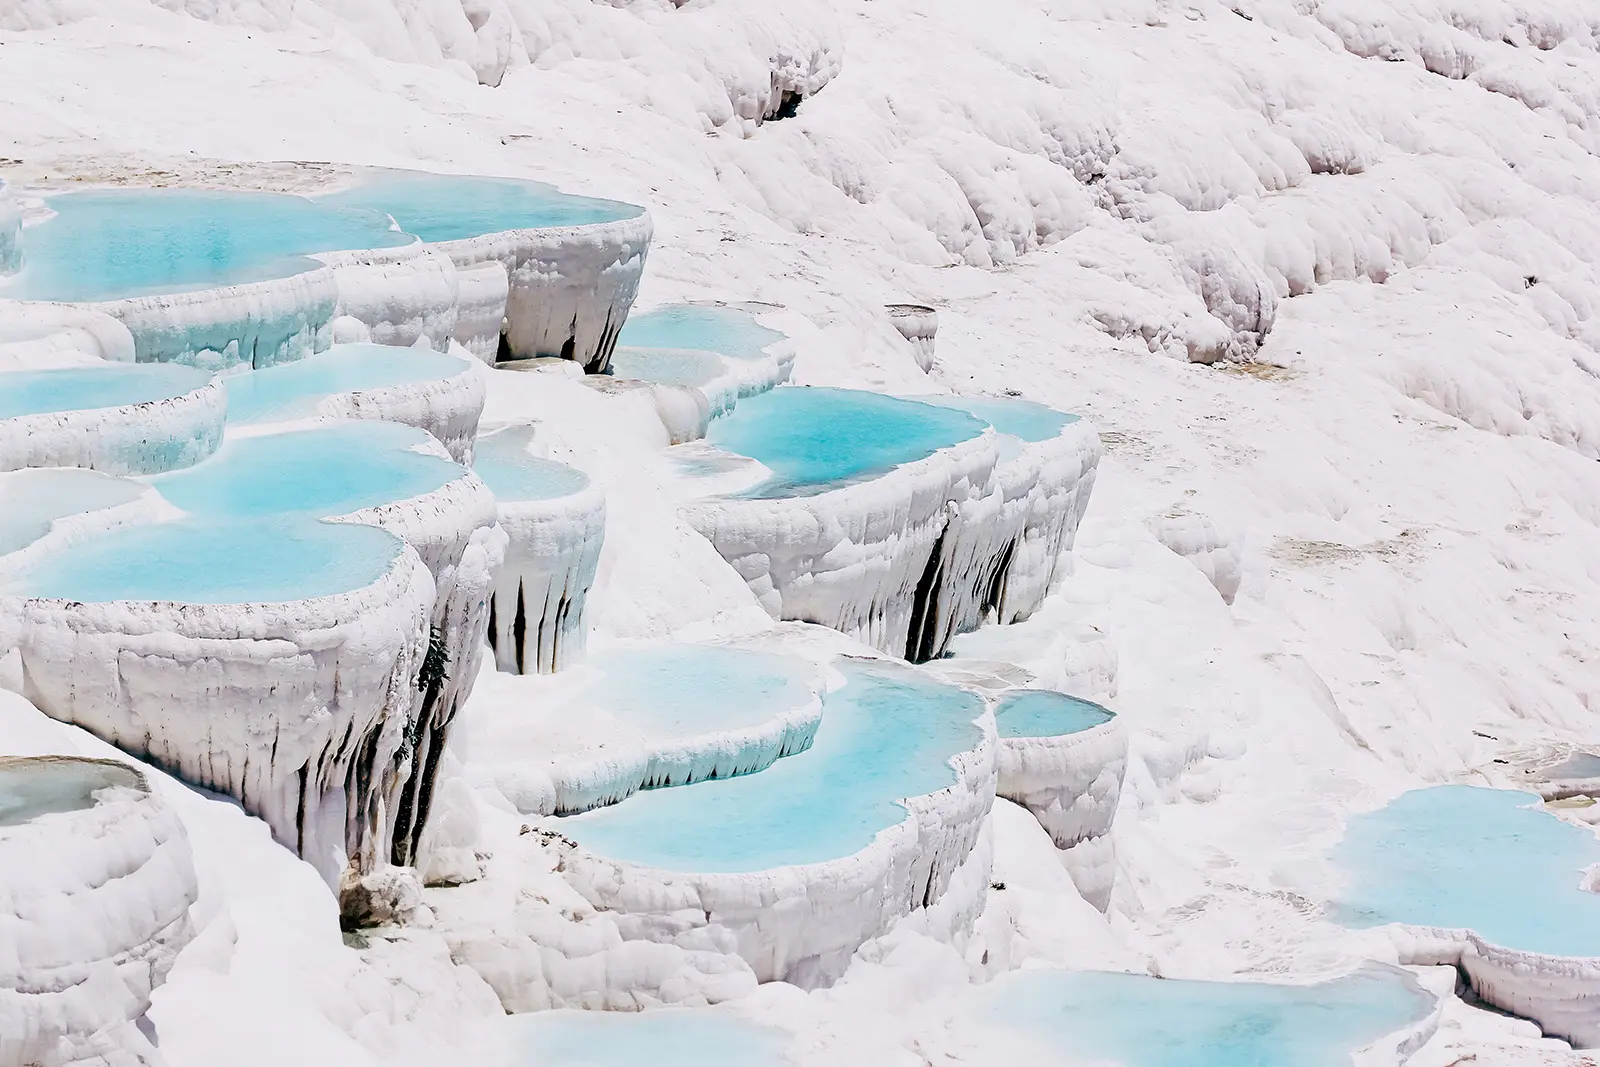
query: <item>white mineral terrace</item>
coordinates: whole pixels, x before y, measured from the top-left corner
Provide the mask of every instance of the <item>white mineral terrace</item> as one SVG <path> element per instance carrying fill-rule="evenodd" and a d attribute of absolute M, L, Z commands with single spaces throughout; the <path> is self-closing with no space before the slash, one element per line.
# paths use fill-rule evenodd
<path fill-rule="evenodd" d="M 546 824 L 565 879 L 592 905 L 614 914 L 622 936 L 735 955 L 762 981 L 782 980 L 806 987 L 830 984 L 840 976 L 858 947 L 914 911 L 941 906 L 945 923 L 966 927 L 981 909 L 989 859 L 980 833 L 995 793 L 995 741 L 982 699 L 890 662 L 840 661 L 846 684 L 828 695 L 813 745 L 755 774 L 642 793 L 614 806 Z"/>
<path fill-rule="evenodd" d="M 119 475 L 152 474 L 189 466 L 212 454 L 221 439 L 226 406 L 224 387 L 205 372 L 185 367 L 99 362 L 93 364 L 37 370 L 0 371 L 0 471 L 35 466 L 85 467 Z"/>
<path fill-rule="evenodd" d="M 487 632 L 499 670 L 522 674 L 551 673 L 582 659 L 586 643 L 588 599 L 599 561 L 605 530 L 605 496 L 581 471 L 532 454 L 534 428 L 513 425 L 480 437 L 474 469 L 495 495 L 499 525 L 508 538 L 504 562 L 494 580 Z"/>
<path fill-rule="evenodd" d="M 46 197 L 46 216 L 18 230 L 13 197 L 0 208 L 0 225 L 10 243 L 0 247 L 13 276 L 0 269 L 0 299 L 61 301 L 101 312 L 128 328 L 140 361 L 174 361 L 212 369 L 274 366 L 323 350 L 336 340 L 426 345 L 442 352 L 453 341 L 488 363 L 500 354 L 561 356 L 602 372 L 639 283 L 651 231 L 649 215 L 630 205 L 566 196 L 540 183 L 365 169 L 338 191 L 315 197 L 191 189 L 93 189 Z M 172 249 L 204 244 L 207 225 L 227 229 L 234 243 L 224 252 L 185 254 Z"/>
<path fill-rule="evenodd" d="M 420 348 L 358 343 L 336 345 L 326 351 L 291 363 L 226 378 L 229 432 L 259 432 L 282 423 L 352 419 L 377 420 L 405 424 L 424 431 L 440 442 L 457 462 L 470 464 L 484 401 L 485 381 L 469 360 Z"/>
<path fill-rule="evenodd" d="M 849 391 L 790 387 L 752 398 L 712 425 L 707 441 L 725 452 L 759 461 L 770 477 L 732 491 L 707 478 L 707 495 L 684 504 L 684 517 L 719 549 L 774 617 L 820 623 L 917 662 L 942 654 L 954 636 L 992 618 L 1005 623 L 1027 617 L 1051 587 L 1086 505 L 1099 453 L 1098 437 L 1079 421 L 1033 405 L 1021 417 L 1005 402 L 976 402 L 979 418 L 957 408 L 968 403 L 948 398 L 938 407 Z M 1018 431 L 1014 434 L 986 431 L 988 421 Z"/>
<path fill-rule="evenodd" d="M 640 789 L 681 786 L 708 779 L 755 773 L 810 746 L 822 716 L 822 671 L 809 659 L 735 647 L 670 644 L 612 648 L 596 663 L 549 681 L 495 679 L 487 704 L 494 711 L 475 717 L 464 743 L 481 756 L 473 770 L 525 815 L 571 814 L 622 801 Z"/>
<path fill-rule="evenodd" d="M 157 1062 L 155 1051 L 140 1026 L 152 996 L 194 934 L 189 910 L 199 894 L 188 839 L 175 813 L 152 795 L 144 775 L 129 765 L 105 760 L 44 756 L 0 758 L 0 936 L 0 1062 L 56 1067 L 77 1063 Z"/>

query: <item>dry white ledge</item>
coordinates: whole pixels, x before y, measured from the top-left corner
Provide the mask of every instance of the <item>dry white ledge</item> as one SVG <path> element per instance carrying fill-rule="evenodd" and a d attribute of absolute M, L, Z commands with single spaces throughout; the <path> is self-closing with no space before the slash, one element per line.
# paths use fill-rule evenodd
<path fill-rule="evenodd" d="M 871 844 L 855 854 L 826 862 L 747 873 L 688 873 L 641 867 L 596 856 L 557 834 L 544 837 L 545 847 L 558 853 L 557 870 L 593 907 L 613 914 L 624 937 L 737 956 L 748 964 L 760 981 L 786 981 L 808 989 L 830 984 L 843 974 L 858 946 L 885 933 L 896 921 L 940 900 L 977 843 L 995 795 L 995 743 L 991 716 L 984 716 L 986 738 L 974 749 L 951 759 L 957 782 L 937 792 L 907 799 L 905 820 L 878 833 Z"/>
<path fill-rule="evenodd" d="M 172 398 L 120 406 L 24 415 L 0 420 L 0 471 L 47 466 L 85 467 L 117 475 L 153 474 L 191 466 L 215 452 L 222 438 L 226 408 L 226 393 L 221 383 L 215 379 L 191 391 Z"/>
<path fill-rule="evenodd" d="M 72 1064 L 160 1062 L 137 1023 L 149 1008 L 151 992 L 163 982 L 178 953 L 194 935 L 189 909 L 199 889 L 186 833 L 176 814 L 152 794 L 144 774 L 120 762 L 70 757 L 0 758 L 0 772 L 17 775 L 72 768 L 103 782 L 91 806 L 79 810 L 40 815 L 16 825 L 0 825 L 0 1063 L 48 1067 Z"/>
<path fill-rule="evenodd" d="M 131 363 L 136 358 L 133 336 L 119 320 L 87 308 L 62 304 L 0 300 L 0 371 L 44 368 L 54 366 L 91 364 L 97 359 Z"/>
<path fill-rule="evenodd" d="M 509 288 L 506 306 L 504 344 L 511 358 L 557 356 L 576 361 L 592 372 L 604 372 L 637 290 L 653 228 L 648 212 L 630 218 L 578 226 L 505 231 L 433 245 L 452 259 L 458 268 L 471 269 L 496 261 L 506 270 Z"/>

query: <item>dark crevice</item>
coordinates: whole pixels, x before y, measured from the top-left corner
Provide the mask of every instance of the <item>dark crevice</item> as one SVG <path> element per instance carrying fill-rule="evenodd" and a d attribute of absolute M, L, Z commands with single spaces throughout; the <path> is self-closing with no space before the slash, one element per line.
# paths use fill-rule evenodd
<path fill-rule="evenodd" d="M 944 546 L 947 529 L 934 542 L 927 563 L 915 589 L 904 658 L 913 663 L 925 662 L 935 654 L 938 635 L 937 601 L 944 568 Z"/>
<path fill-rule="evenodd" d="M 1013 559 L 1017 542 L 1014 540 L 1007 543 L 998 560 L 981 603 L 981 613 L 986 616 L 993 612 L 997 612 L 1004 599 L 1010 566 Z"/>
<path fill-rule="evenodd" d="M 487 641 L 492 652 L 498 653 L 497 615 L 496 606 L 498 598 L 492 594 L 489 598 L 487 632 Z"/>
<path fill-rule="evenodd" d="M 519 581 L 517 594 L 516 609 L 513 621 L 512 636 L 517 674 L 526 674 L 525 653 L 525 643 L 527 628 L 524 587 Z"/>
<path fill-rule="evenodd" d="M 499 336 L 495 359 L 495 363 L 506 362 L 516 358 L 510 347 L 507 332 L 502 332 Z"/>

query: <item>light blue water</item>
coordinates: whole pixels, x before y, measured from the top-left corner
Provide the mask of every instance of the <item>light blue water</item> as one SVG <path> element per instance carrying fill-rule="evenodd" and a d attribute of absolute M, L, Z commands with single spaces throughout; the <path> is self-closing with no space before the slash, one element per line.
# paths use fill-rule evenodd
<path fill-rule="evenodd" d="M 228 421 L 238 425 L 313 415 L 317 401 L 328 395 L 449 379 L 470 369 L 466 359 L 422 349 L 372 344 L 339 345 L 301 360 L 225 378 L 228 395 Z"/>
<path fill-rule="evenodd" d="M 111 787 L 141 789 L 140 777 L 131 769 L 117 765 L 66 759 L 32 759 L 16 762 L 0 762 L 0 827 L 19 826 L 43 815 L 85 810 L 95 805 L 94 792 Z"/>
<path fill-rule="evenodd" d="M 612 355 L 610 366 L 613 375 L 622 378 L 629 378 L 661 384 L 696 387 L 708 384 L 724 372 L 725 366 L 715 353 L 708 352 L 655 349 L 624 349 L 619 347 Z"/>
<path fill-rule="evenodd" d="M 848 684 L 825 697 L 823 720 L 810 749 L 788 757 L 757 774 L 638 794 L 623 803 L 563 819 L 562 831 L 593 852 L 609 858 L 662 869 L 705 873 L 758 871 L 781 866 L 815 863 L 849 856 L 867 846 L 878 832 L 905 819 L 903 799 L 936 791 L 955 782 L 950 757 L 978 746 L 983 732 L 973 722 L 983 711 L 982 701 L 968 692 L 932 681 L 901 664 L 846 660 L 839 662 Z"/>
<path fill-rule="evenodd" d="M 680 304 L 664 306 L 642 314 L 631 313 L 619 335 L 618 346 L 695 350 L 715 352 L 735 359 L 748 359 L 760 356 L 765 348 L 785 338 L 784 334 L 759 325 L 754 316 L 740 309 L 707 305 Z"/>
<path fill-rule="evenodd" d="M 90 470 L 71 468 L 32 468 L 0 475 L 0 555 L 19 550 L 47 533 L 55 520 L 72 515 L 109 508 L 135 500 L 146 489 L 142 484 Z"/>
<path fill-rule="evenodd" d="M 1045 690 L 1014 690 L 1004 695 L 995 710 L 997 730 L 1000 737 L 1054 737 L 1080 732 L 1110 721 L 1114 716 L 1112 712 L 1097 704 L 1058 692 Z"/>
<path fill-rule="evenodd" d="M 184 366 L 161 364 L 108 363 L 100 365 L 0 373 L 0 419 L 27 415 L 115 407 L 171 399 L 204 386 L 211 378 L 207 372 Z"/>
<path fill-rule="evenodd" d="M 608 651 L 600 661 L 606 675 L 585 697 L 584 704 L 601 708 L 625 722 L 635 724 L 649 734 L 681 736 L 740 728 L 766 721 L 782 711 L 802 706 L 809 701 L 817 669 L 810 661 L 769 652 L 713 646 L 677 644 L 662 647 L 622 648 Z"/>
<path fill-rule="evenodd" d="M 1040 404 L 1022 399 L 966 396 L 926 396 L 916 398 L 931 404 L 964 411 L 988 423 L 999 433 L 1013 436 L 1028 442 L 1040 442 L 1057 437 L 1066 426 L 1079 420 L 1078 416 L 1059 412 Z"/>
<path fill-rule="evenodd" d="M 545 183 L 502 178 L 428 174 L 419 172 L 376 170 L 351 189 L 317 198 L 325 205 L 382 212 L 393 217 L 401 228 L 427 242 L 450 241 L 510 230 L 585 225 L 639 216 L 643 209 L 635 205 L 565 194 Z"/>
<path fill-rule="evenodd" d="M 1025 969 L 995 980 L 976 994 L 970 1013 L 979 1024 L 998 1029 L 1002 1040 L 1027 1042 L 1038 1064 L 1112 1063 L 1132 1067 L 1350 1067 L 1352 1052 L 1423 1019 L 1432 1008 L 1433 998 L 1399 968 L 1372 966 L 1336 980 L 1311 986 L 1185 981 L 1115 973 Z"/>
<path fill-rule="evenodd" d="M 349 420 L 305 430 L 228 439 L 212 457 L 192 467 L 149 479 L 168 501 L 193 514 L 249 519 L 279 515 L 336 516 L 429 493 L 464 475 L 464 469 L 447 459 L 415 450 L 433 441 L 425 431 L 396 423 Z"/>
<path fill-rule="evenodd" d="M 745 399 L 732 412 L 711 421 L 706 441 L 721 449 L 758 460 L 774 472 L 774 478 L 749 495 L 772 498 L 817 492 L 882 474 L 899 465 L 925 458 L 942 448 L 982 435 L 986 424 L 963 412 L 859 390 L 788 386 Z"/>
<path fill-rule="evenodd" d="M 32 569 L 0 584 L 8 594 L 96 603 L 126 600 L 206 604 L 278 603 L 350 591 L 377 581 L 403 549 L 400 540 L 377 527 L 299 519 L 240 521 L 204 518 L 185 519 L 123 528 L 66 548 Z"/>
<path fill-rule="evenodd" d="M 548 500 L 571 495 L 585 489 L 590 483 L 586 474 L 562 463 L 530 455 L 527 450 L 533 434 L 532 428 L 514 427 L 479 437 L 476 442 L 473 469 L 498 499 L 512 502 Z"/>
<path fill-rule="evenodd" d="M 1332 853 L 1333 862 L 1344 871 L 1350 884 L 1336 903 L 1339 918 L 1350 926 L 1369 927 L 1393 922 L 1473 930 L 1487 940 L 1504 947 L 1561 956 L 1600 957 L 1600 895 L 1577 888 L 1584 867 L 1600 861 L 1600 843 L 1590 831 L 1570 825 L 1539 809 L 1539 797 L 1527 793 L 1451 785 L 1414 790 L 1401 795 L 1384 808 L 1351 818 L 1345 837 Z"/>
<path fill-rule="evenodd" d="M 510 1016 L 502 1024 L 510 1034 L 503 1067 L 750 1067 L 781 1067 L 790 1062 L 783 1053 L 790 1040 L 782 1031 L 765 1027 L 718 1009 L 666 1009 L 634 1013 L 562 1010 Z"/>
<path fill-rule="evenodd" d="M 372 212 L 346 209 L 291 195 L 175 189 L 84 190 L 50 197 L 47 204 L 57 215 L 24 230 L 24 268 L 12 278 L 0 279 L 0 298 L 93 302 L 156 293 L 172 293 L 286 277 L 313 269 L 319 264 L 304 257 L 315 252 L 386 247 L 412 242 L 412 237 L 395 231 L 387 217 Z"/>

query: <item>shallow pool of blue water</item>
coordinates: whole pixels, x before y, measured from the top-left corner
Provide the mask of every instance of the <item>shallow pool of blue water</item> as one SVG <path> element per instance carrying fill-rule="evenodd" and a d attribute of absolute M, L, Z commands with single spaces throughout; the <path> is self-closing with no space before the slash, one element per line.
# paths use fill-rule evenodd
<path fill-rule="evenodd" d="M 67 468 L 31 468 L 0 475 L 0 556 L 23 548 L 48 532 L 55 521 L 67 516 L 110 508 L 130 502 L 146 491 L 146 487 L 140 483 L 85 469 Z"/>
<path fill-rule="evenodd" d="M 1043 690 L 1013 690 L 1005 694 L 996 705 L 995 714 L 998 736 L 1003 737 L 1049 737 L 1066 735 L 1083 731 L 1110 721 L 1115 716 L 1109 710 L 1095 703 L 1055 691 Z"/>
<path fill-rule="evenodd" d="M 602 679 L 584 694 L 583 704 L 603 710 L 649 736 L 675 737 L 744 728 L 770 719 L 780 713 L 809 703 L 818 671 L 811 661 L 764 651 L 689 644 L 613 649 L 601 657 L 597 665 L 605 670 Z"/>
<path fill-rule="evenodd" d="M 115 764 L 65 759 L 31 759 L 13 762 L 0 762 L 0 827 L 18 826 L 45 815 L 85 810 L 95 805 L 97 791 L 113 787 L 141 789 L 139 776 L 131 769 Z"/>
<path fill-rule="evenodd" d="M 1336 916 L 1348 925 L 1366 927 L 1392 923 L 1468 929 L 1503 947 L 1561 956 L 1600 957 L 1600 895 L 1578 888 L 1585 867 L 1600 862 L 1600 843 L 1589 830 L 1570 825 L 1541 810 L 1538 796 L 1521 792 L 1452 785 L 1406 791 L 1382 809 L 1353 817 L 1331 858 L 1347 881 L 1336 902 Z"/>
<path fill-rule="evenodd" d="M 466 372 L 470 367 L 465 359 L 424 349 L 368 344 L 339 345 L 303 359 L 225 378 L 228 395 L 228 421 L 237 425 L 311 416 L 319 399 L 329 395 L 444 380 Z"/>
<path fill-rule="evenodd" d="M 618 338 L 619 346 L 707 351 L 738 359 L 748 359 L 760 356 L 765 348 L 785 338 L 784 334 L 760 325 L 755 316 L 741 309 L 714 305 L 680 304 L 660 307 L 647 312 L 630 314 Z"/>
<path fill-rule="evenodd" d="M 350 591 L 372 583 L 386 571 L 404 547 L 396 537 L 376 527 L 302 519 L 239 520 L 191 517 L 173 521 L 125 527 L 67 547 L 40 564 L 0 584 L 0 590 L 15 595 L 88 602 L 155 601 L 202 604 L 277 603 Z"/>
<path fill-rule="evenodd" d="M 402 424 L 350 420 L 303 430 L 227 439 L 213 456 L 194 467 L 153 477 L 150 482 L 174 505 L 193 514 L 239 518 L 262 518 L 275 515 L 336 516 L 429 493 L 465 475 L 464 469 L 448 459 L 419 450 L 433 444 L 427 432 Z"/>
<path fill-rule="evenodd" d="M 825 697 L 823 719 L 811 747 L 757 774 L 638 794 L 620 804 L 564 819 L 562 831 L 596 854 L 640 865 L 689 872 L 745 872 L 842 858 L 865 848 L 879 831 L 903 821 L 907 814 L 900 801 L 950 786 L 956 779 L 949 759 L 980 744 L 983 732 L 973 721 L 983 712 L 982 700 L 966 691 L 932 681 L 903 665 L 847 659 L 839 664 L 847 683 Z"/>
<path fill-rule="evenodd" d="M 421 172 L 379 170 L 367 172 L 349 189 L 317 198 L 324 205 L 386 213 L 404 230 L 427 242 L 453 241 L 501 231 L 595 224 L 638 216 L 643 209 L 626 203 L 570 195 L 544 183 L 495 177 L 429 174 Z"/>
<path fill-rule="evenodd" d="M 165 400 L 183 395 L 205 385 L 211 377 L 207 372 L 179 365 L 115 363 L 108 362 L 96 365 L 0 373 L 0 418 L 115 407 Z"/>
<path fill-rule="evenodd" d="M 1131 1067 L 1349 1067 L 1353 1052 L 1427 1017 L 1434 1000 L 1411 976 L 1396 968 L 1373 966 L 1333 981 L 1307 986 L 1160 979 L 1142 975 L 1045 969 L 1016 971 L 985 986 L 974 996 L 968 1017 L 979 1025 L 980 1047 L 1022 1058 L 999 1061 L 1057 1065 L 1093 1063 Z"/>
<path fill-rule="evenodd" d="M 23 230 L 23 269 L 0 283 L 0 297 L 39 300 L 94 301 L 160 293 L 171 293 L 288 277 L 318 267 L 307 255 L 318 252 L 385 247 L 409 243 L 415 238 L 395 230 L 385 215 L 315 202 L 304 197 L 267 193 L 172 188 L 85 190 L 48 197 L 54 216 Z"/>
<path fill-rule="evenodd" d="M 916 398 L 928 403 L 964 411 L 988 423 L 999 433 L 1009 435 L 1028 442 L 1040 442 L 1057 437 L 1066 426 L 1078 420 L 1078 416 L 1059 412 L 1044 405 L 1022 399 L 966 396 L 923 396 Z"/>
<path fill-rule="evenodd" d="M 530 428 L 515 427 L 481 436 L 477 439 L 473 468 L 498 499 L 509 502 L 551 500 L 581 492 L 590 484 L 586 474 L 565 464 L 532 455 L 527 450 L 534 432 Z"/>
<path fill-rule="evenodd" d="M 636 379 L 660 384 L 695 387 L 707 385 L 725 372 L 726 366 L 716 353 L 701 351 L 619 347 L 612 355 L 610 366 L 611 372 L 615 377 Z"/>
<path fill-rule="evenodd" d="M 768 498 L 815 493 L 885 473 L 894 467 L 928 457 L 936 451 L 981 435 L 987 425 L 967 413 L 865 391 L 833 388 L 787 386 L 743 400 L 732 412 L 711 421 L 706 442 L 729 452 L 755 459 L 773 471 L 774 477 L 749 495 Z"/>
<path fill-rule="evenodd" d="M 789 1035 L 717 1009 L 665 1009 L 637 1013 L 561 1010 L 511 1016 L 504 1022 L 506 1041 L 501 1067 L 693 1067 L 780 1067 L 789 1062 L 784 1055 Z"/>

